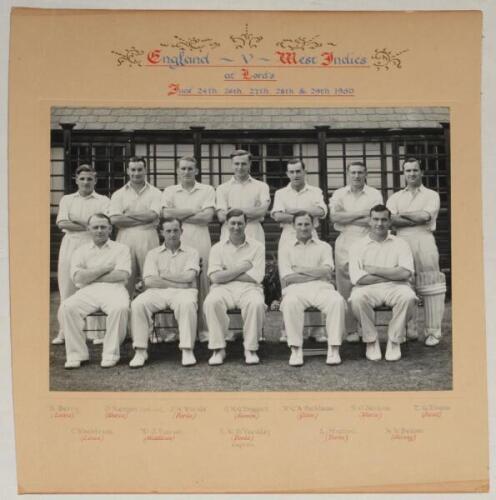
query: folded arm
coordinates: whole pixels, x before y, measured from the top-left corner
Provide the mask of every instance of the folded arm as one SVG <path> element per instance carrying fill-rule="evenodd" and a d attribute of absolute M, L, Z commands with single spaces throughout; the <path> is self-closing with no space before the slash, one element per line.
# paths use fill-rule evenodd
<path fill-rule="evenodd" d="M 297 273 L 294 273 L 287 275 L 281 279 L 281 287 L 284 288 L 292 284 L 303 283 L 311 282 L 316 280 L 316 278 L 303 274 Z"/>
<path fill-rule="evenodd" d="M 190 269 L 179 273 L 164 273 L 160 275 L 160 277 L 170 282 L 179 283 L 187 283 L 191 284 L 195 279 L 197 274 L 195 270 Z"/>
<path fill-rule="evenodd" d="M 341 210 L 333 210 L 330 215 L 331 221 L 334 223 L 345 225 L 350 225 L 348 224 L 367 226 L 369 222 L 369 211 L 367 210 L 353 212 Z"/>
<path fill-rule="evenodd" d="M 418 225 L 428 223 L 431 219 L 431 215 L 429 212 L 421 210 L 421 211 L 402 212 L 398 214 L 401 218 L 412 222 Z"/>
<path fill-rule="evenodd" d="M 255 220 L 259 219 L 264 218 L 268 210 L 270 204 L 270 200 L 261 204 L 258 200 L 255 206 L 251 208 L 244 208 L 242 209 L 246 216 L 248 220 Z"/>
<path fill-rule="evenodd" d="M 212 283 L 217 284 L 227 283 L 233 281 L 238 280 L 238 278 L 252 268 L 252 263 L 247 261 L 241 261 L 238 265 L 234 266 L 229 269 L 225 269 L 213 272 L 209 276 Z M 243 279 L 239 281 L 246 281 L 246 279 Z M 250 278 L 247 275 L 246 278 Z"/>
<path fill-rule="evenodd" d="M 124 228 L 125 227 L 133 227 L 137 226 L 151 223 L 155 221 L 158 217 L 157 212 L 150 210 L 146 211 L 130 211 L 120 215 L 115 215 L 111 216 L 111 221 L 115 226 Z"/>
<path fill-rule="evenodd" d="M 74 220 L 61 220 L 57 222 L 57 227 L 62 230 L 75 231 L 86 231 L 88 226 L 84 223 L 80 221 Z"/>
<path fill-rule="evenodd" d="M 149 276 L 144 279 L 145 289 L 154 288 L 166 289 L 169 288 L 179 288 L 186 289 L 192 287 L 191 283 L 181 283 L 167 280 L 158 276 Z"/>
<path fill-rule="evenodd" d="M 114 269 L 114 265 L 109 264 L 86 269 L 79 269 L 74 275 L 74 282 L 84 286 L 88 285 L 96 281 L 101 277 L 106 274 L 111 273 Z"/>
<path fill-rule="evenodd" d="M 411 271 L 407 269 L 400 266 L 390 267 L 368 266 L 364 266 L 364 270 L 368 273 L 384 279 L 387 281 L 405 281 L 409 279 L 411 275 Z"/>
<path fill-rule="evenodd" d="M 384 283 L 390 281 L 390 280 L 374 275 L 370 274 L 368 274 L 363 276 L 357 281 L 357 285 L 368 285 L 380 283 Z"/>
<path fill-rule="evenodd" d="M 331 268 L 327 266 L 318 267 L 300 266 L 292 266 L 292 270 L 296 273 L 303 275 L 308 276 L 316 280 L 324 279 L 325 280 L 331 280 Z"/>
<path fill-rule="evenodd" d="M 95 282 L 114 283 L 127 283 L 130 274 L 126 271 L 120 270 L 114 270 L 101 276 L 95 280 Z"/>

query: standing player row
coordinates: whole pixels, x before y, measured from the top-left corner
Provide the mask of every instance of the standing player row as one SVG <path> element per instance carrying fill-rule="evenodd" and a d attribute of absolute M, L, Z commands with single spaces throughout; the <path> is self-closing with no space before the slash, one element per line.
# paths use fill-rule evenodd
<path fill-rule="evenodd" d="M 221 239 L 227 238 L 226 213 L 232 209 L 242 209 L 247 218 L 246 235 L 264 244 L 265 238 L 261 223 L 270 207 L 269 185 L 250 177 L 251 155 L 245 150 L 236 150 L 231 154 L 233 178 L 217 188 L 196 182 L 197 166 L 193 157 L 180 158 L 177 167 L 179 184 L 166 188 L 163 192 L 146 182 L 146 161 L 142 158 L 130 158 L 127 171 L 130 181 L 109 198 L 95 193 L 96 173 L 90 166 L 80 166 L 75 174 L 79 192 L 62 197 L 56 224 L 65 232 L 60 249 L 58 276 L 61 301 L 73 294 L 76 290 L 69 273 L 70 258 L 76 248 L 90 240 L 86 222 L 92 214 L 105 211 L 118 229 L 117 240 L 131 249 L 131 275 L 127 286 L 132 299 L 138 279 L 142 276 L 146 253 L 159 245 L 157 229 L 159 217 L 173 217 L 181 220 L 183 227 L 182 241 L 197 250 L 207 269 L 211 244 L 208 226 L 215 214 L 222 224 Z M 420 161 L 408 158 L 403 165 L 406 187 L 389 198 L 387 206 L 393 214 L 392 223 L 398 234 L 410 244 L 415 261 L 417 295 L 423 298 L 425 309 L 425 341 L 427 345 L 436 345 L 440 339 L 446 287 L 443 274 L 439 272 L 439 257 L 433 234 L 439 209 L 439 194 L 422 186 L 422 173 Z M 361 162 L 348 164 L 348 185 L 335 191 L 329 203 L 330 216 L 336 230 L 340 232 L 335 245 L 337 289 L 345 299 L 349 298 L 352 287 L 348 271 L 349 251 L 352 244 L 369 233 L 369 208 L 383 202 L 381 193 L 366 184 L 367 169 Z M 294 239 L 293 214 L 302 210 L 309 212 L 314 221 L 314 236 L 319 219 L 326 217 L 327 211 L 321 190 L 306 183 L 304 163 L 297 159 L 287 162 L 288 186 L 276 191 L 271 216 L 283 227 L 278 249 L 279 256 L 286 245 Z M 198 336 L 202 342 L 209 338 L 202 306 L 209 289 L 207 273 L 200 273 Z M 349 310 L 346 315 L 347 341 L 359 341 L 359 329 L 354 315 Z M 409 335 L 416 336 L 416 325 L 414 320 L 408 327 Z M 63 343 L 63 331 L 61 327 L 53 343 Z"/>

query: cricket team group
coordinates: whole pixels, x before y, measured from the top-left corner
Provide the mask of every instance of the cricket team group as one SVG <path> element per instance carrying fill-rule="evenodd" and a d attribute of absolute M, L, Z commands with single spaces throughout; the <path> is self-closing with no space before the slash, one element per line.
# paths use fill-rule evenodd
<path fill-rule="evenodd" d="M 183 157 L 175 165 L 179 183 L 160 190 L 147 182 L 147 163 L 143 157 L 130 157 L 127 168 L 128 182 L 108 198 L 95 192 L 97 173 L 91 165 L 80 165 L 76 171 L 77 192 L 62 197 L 56 223 L 64 233 L 59 253 L 58 278 L 61 301 L 58 312 L 59 330 L 52 344 L 65 344 L 67 369 L 76 369 L 89 360 L 86 325 L 103 320 L 92 315 L 99 310 L 105 314 L 101 366 L 109 369 L 120 361 L 120 347 L 129 331 L 135 352 L 128 366 L 142 368 L 148 360 L 148 347 L 154 331 L 155 313 L 169 308 L 176 319 L 183 367 L 197 364 L 194 352 L 195 341 L 207 342 L 210 350 L 209 366 L 224 364 L 229 325 L 229 310 L 241 310 L 245 364 L 259 364 L 258 350 L 266 312 L 262 283 L 265 275 L 265 236 L 262 222 L 268 214 L 282 227 L 278 248 L 278 267 L 282 293 L 281 308 L 284 326 L 281 335 L 290 349 L 289 365 L 303 366 L 304 315 L 308 308 L 320 309 L 326 326 L 315 327 L 318 342 L 327 342 L 327 365 L 341 364 L 340 347 L 343 341 L 366 343 L 365 357 L 373 362 L 382 359 L 374 308 L 390 306 L 393 314 L 388 325 L 385 359 L 392 362 L 401 359 L 401 343 L 419 337 L 416 323 L 417 301 L 422 300 L 425 319 L 424 344 L 432 347 L 440 342 L 446 287 L 445 278 L 439 267 L 439 255 L 433 234 L 440 206 L 439 194 L 423 185 L 421 161 L 408 157 L 402 164 L 405 186 L 384 202 L 381 192 L 367 185 L 367 167 L 359 161 L 347 165 L 347 185 L 334 191 L 327 207 L 321 189 L 307 183 L 304 161 L 298 158 L 287 161 L 288 185 L 276 191 L 272 209 L 268 185 L 250 176 L 251 154 L 243 149 L 231 153 L 233 177 L 216 188 L 196 181 L 198 169 L 195 157 Z M 318 237 L 319 220 L 329 216 L 338 233 L 334 258 L 331 245 Z M 212 246 L 208 226 L 215 218 L 222 225 L 220 241 Z M 115 241 L 110 238 L 114 226 L 117 231 Z M 158 230 L 164 238 L 160 245 Z"/>

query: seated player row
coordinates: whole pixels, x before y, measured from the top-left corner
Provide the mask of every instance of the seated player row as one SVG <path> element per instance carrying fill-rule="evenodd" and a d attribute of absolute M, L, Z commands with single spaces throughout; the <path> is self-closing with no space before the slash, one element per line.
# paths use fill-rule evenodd
<path fill-rule="evenodd" d="M 126 335 L 129 304 L 129 297 L 125 285 L 131 271 L 129 247 L 109 239 L 113 227 L 105 214 L 94 214 L 89 221 L 89 230 L 93 241 L 76 249 L 71 262 L 71 276 L 79 291 L 61 303 L 60 315 L 66 336 L 66 369 L 77 368 L 90 358 L 83 329 L 86 316 L 100 309 L 107 315 L 107 325 L 104 339 L 101 366 L 107 368 L 116 365 L 120 357 L 120 346 Z M 389 326 L 386 360 L 395 361 L 401 358 L 400 344 L 404 341 L 406 323 L 413 313 L 417 298 L 409 282 L 414 273 L 413 257 L 407 242 L 390 234 L 391 213 L 384 205 L 377 205 L 370 210 L 370 233 L 352 246 L 350 253 L 350 274 L 354 287 L 349 300 L 352 312 L 361 324 L 368 359 L 376 361 L 382 357 L 374 320 L 374 307 L 383 304 L 391 306 L 393 313 Z M 226 355 L 226 335 L 229 324 L 227 310 L 240 307 L 242 313 L 245 360 L 247 364 L 258 364 L 258 343 L 262 332 L 265 314 L 262 282 L 265 270 L 265 250 L 259 242 L 246 236 L 246 216 L 241 210 L 233 209 L 226 214 L 228 236 L 212 247 L 207 274 L 212 286 L 203 306 L 209 333 L 210 365 L 222 365 Z M 279 270 L 283 291 L 281 307 L 291 353 L 289 364 L 297 367 L 303 365 L 303 311 L 309 307 L 318 308 L 325 316 L 328 342 L 327 365 L 341 364 L 339 348 L 345 332 L 346 301 L 334 288 L 330 280 L 334 265 L 331 246 L 313 236 L 313 218 L 307 211 L 301 211 L 293 215 L 294 239 L 285 246 L 280 255 Z M 198 300 L 196 282 L 200 260 L 198 252 L 181 242 L 182 224 L 177 218 L 165 218 L 162 223 L 163 244 L 147 253 L 144 269 L 145 290 L 131 302 L 131 331 L 135 354 L 129 365 L 133 368 L 143 367 L 147 359 L 148 340 L 153 326 L 153 314 L 168 307 L 172 309 L 178 324 L 182 364 L 188 366 L 196 364 L 193 351 L 196 335 Z"/>
<path fill-rule="evenodd" d="M 90 166 L 80 166 L 75 174 L 79 192 L 64 196 L 61 200 L 57 224 L 65 233 L 60 249 L 58 277 L 62 301 L 77 291 L 69 274 L 70 260 L 74 250 L 89 239 L 86 223 L 90 215 L 105 210 L 118 230 L 116 240 L 127 245 L 131 251 L 131 275 L 126 286 L 132 298 L 137 280 L 142 277 L 146 253 L 159 244 L 156 228 L 159 217 L 173 217 L 181 220 L 183 228 L 182 241 L 197 250 L 207 269 L 211 243 L 208 224 L 216 214 L 222 225 L 221 241 L 227 234 L 226 213 L 231 208 L 242 209 L 247 219 L 246 235 L 264 244 L 264 232 L 260 222 L 264 218 L 270 202 L 268 185 L 250 177 L 251 155 L 242 149 L 231 153 L 233 178 L 217 188 L 216 196 L 212 186 L 196 182 L 197 166 L 194 158 L 182 158 L 177 165 L 179 184 L 166 188 L 163 193 L 146 182 L 146 161 L 141 158 L 130 158 L 128 167 L 129 183 L 114 193 L 111 200 L 94 192 L 96 174 Z M 439 257 L 433 234 L 439 209 L 439 194 L 422 186 L 422 171 L 418 160 L 409 158 L 403 164 L 406 187 L 390 197 L 386 205 L 392 213 L 392 223 L 398 234 L 408 242 L 413 253 L 415 262 L 417 295 L 422 297 L 425 307 L 425 341 L 427 345 L 437 345 L 441 336 L 441 324 L 444 308 L 445 284 L 443 274 L 439 272 Z M 349 251 L 353 243 L 369 233 L 369 208 L 383 201 L 381 192 L 366 185 L 367 169 L 362 163 L 354 162 L 347 166 L 348 184 L 334 192 L 329 203 L 330 216 L 336 230 L 340 232 L 335 244 L 337 290 L 345 299 L 349 298 L 352 287 L 349 274 Z M 314 218 L 313 237 L 317 235 L 315 228 L 319 219 L 328 215 L 321 189 L 306 184 L 305 164 L 296 158 L 287 163 L 288 186 L 276 191 L 271 216 L 283 226 L 278 249 L 279 261 L 283 249 L 296 235 L 291 219 L 296 211 L 305 210 Z M 206 273 L 201 273 L 199 291 L 198 338 L 203 342 L 209 338 L 203 306 L 210 284 Z M 349 309 L 344 317 L 348 341 L 358 341 L 358 322 Z M 416 337 L 416 322 L 413 318 L 408 327 L 408 336 Z M 63 327 L 52 343 L 63 343 Z"/>

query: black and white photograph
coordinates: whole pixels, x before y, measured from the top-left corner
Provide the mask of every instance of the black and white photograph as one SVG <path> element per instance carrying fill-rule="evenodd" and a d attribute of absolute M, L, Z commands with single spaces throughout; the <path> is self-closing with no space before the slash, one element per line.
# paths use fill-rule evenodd
<path fill-rule="evenodd" d="M 450 170 L 450 111 L 448 107 L 256 107 L 216 108 L 53 107 L 51 112 L 50 219 L 50 336 L 48 343 L 51 391 L 220 392 L 448 391 L 453 389 L 452 356 Z"/>

